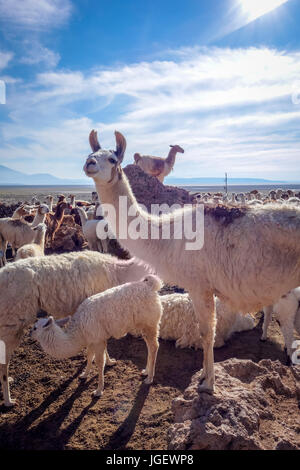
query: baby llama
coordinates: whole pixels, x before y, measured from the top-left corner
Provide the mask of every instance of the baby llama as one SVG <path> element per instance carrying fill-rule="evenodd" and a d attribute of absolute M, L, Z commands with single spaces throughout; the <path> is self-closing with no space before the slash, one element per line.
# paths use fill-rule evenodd
<path fill-rule="evenodd" d="M 159 345 L 158 341 L 159 325 L 161 314 L 161 303 L 157 292 L 162 286 L 160 279 L 150 274 L 141 281 L 124 284 L 87 298 L 79 307 L 68 323 L 64 331 L 52 318 L 38 320 L 33 329 L 31 334 L 34 339 L 38 340 L 45 352 L 58 359 L 69 358 L 79 353 L 83 348 L 87 346 L 87 366 L 80 378 L 85 379 L 91 370 L 94 355 L 99 374 L 98 386 L 92 395 L 98 397 L 102 395 L 104 386 L 104 373 L 105 361 L 111 366 L 115 361 L 107 354 L 107 340 L 112 337 L 118 339 L 132 332 L 142 335 L 146 343 L 148 351 L 147 364 L 141 375 L 147 376 L 144 383 L 151 384 L 153 380 L 157 353 Z"/>
<path fill-rule="evenodd" d="M 19 249 L 17 253 L 16 260 L 24 259 L 30 257 L 36 257 L 43 256 L 44 254 L 45 236 L 47 228 L 45 224 L 41 224 L 37 225 L 33 230 L 37 231 L 36 232 L 36 235 L 33 243 L 31 244 L 24 245 L 20 248 Z"/>

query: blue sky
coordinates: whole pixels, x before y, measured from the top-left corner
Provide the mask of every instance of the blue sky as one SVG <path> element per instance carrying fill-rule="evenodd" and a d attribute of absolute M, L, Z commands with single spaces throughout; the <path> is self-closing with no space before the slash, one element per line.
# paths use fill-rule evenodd
<path fill-rule="evenodd" d="M 170 144 L 179 144 L 186 152 L 178 156 L 172 177 L 222 176 L 226 170 L 231 177 L 261 177 L 271 179 L 300 180 L 300 31 L 300 0 L 294 0 L 174 0 L 105 0 L 0 0 L 0 77 L 6 84 L 6 104 L 0 104 L 0 164 L 28 173 L 47 172 L 60 177 L 83 178 L 82 168 L 85 156 L 89 153 L 88 136 L 90 130 L 96 127 L 103 147 L 113 148 L 115 128 L 124 134 L 128 144 L 125 163 L 132 163 L 134 152 L 166 157 Z"/>

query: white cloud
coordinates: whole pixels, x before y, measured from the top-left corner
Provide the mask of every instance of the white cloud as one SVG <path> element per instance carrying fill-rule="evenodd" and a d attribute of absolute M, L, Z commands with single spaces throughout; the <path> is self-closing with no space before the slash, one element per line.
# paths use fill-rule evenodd
<path fill-rule="evenodd" d="M 293 86 L 300 75 L 300 52 L 282 52 L 265 48 L 259 49 L 214 49 L 182 49 L 169 60 L 137 63 L 106 69 L 46 72 L 40 73 L 33 84 L 22 85 L 11 99 L 10 110 L 11 124 L 6 124 L 2 129 L 3 144 L 0 153 L 3 164 L 24 165 L 29 161 L 46 171 L 67 176 L 82 177 L 81 169 L 84 157 L 88 152 L 88 131 L 94 127 L 98 128 L 103 146 L 111 148 L 114 144 L 113 130 L 117 129 L 124 133 L 128 142 L 126 162 L 131 162 L 134 151 L 162 156 L 167 155 L 169 144 L 179 144 L 185 148 L 185 154 L 178 156 L 173 176 L 220 176 L 227 170 L 231 176 L 258 176 L 276 179 L 300 179 L 300 168 L 296 163 L 299 158 L 299 130 L 300 106 L 293 105 L 291 97 Z M 22 146 L 15 143 L 15 135 L 23 139 Z"/>
<path fill-rule="evenodd" d="M 51 68 L 51 69 L 56 67 L 60 59 L 59 53 L 53 51 L 43 46 L 37 41 L 33 41 L 25 40 L 23 44 L 24 48 L 26 52 L 20 60 L 20 63 L 30 65 L 43 63 L 45 68 Z"/>
<path fill-rule="evenodd" d="M 6 68 L 8 64 L 11 60 L 13 57 L 13 53 L 9 52 L 1 52 L 0 50 L 0 71 L 1 71 Z"/>
<path fill-rule="evenodd" d="M 1 20 L 6 26 L 10 24 L 28 29 L 39 30 L 46 28 L 59 26 L 67 20 L 70 16 L 72 9 L 71 0 L 0 0 L 0 16 Z"/>

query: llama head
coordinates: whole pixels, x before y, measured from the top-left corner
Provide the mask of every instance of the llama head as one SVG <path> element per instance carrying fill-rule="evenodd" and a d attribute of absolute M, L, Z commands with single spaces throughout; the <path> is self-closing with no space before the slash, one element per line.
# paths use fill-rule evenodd
<path fill-rule="evenodd" d="M 50 212 L 49 209 L 49 207 L 45 204 L 40 204 L 40 207 L 39 205 L 38 210 L 39 214 L 44 215 Z"/>
<path fill-rule="evenodd" d="M 146 286 L 152 290 L 157 291 L 161 289 L 163 285 L 162 282 L 159 277 L 158 277 L 154 275 L 147 275 L 143 280 L 142 282 L 148 285 Z"/>
<path fill-rule="evenodd" d="M 99 144 L 96 131 L 92 130 L 89 137 L 89 141 L 93 152 L 88 157 L 83 169 L 87 176 L 93 178 L 95 182 L 103 185 L 110 184 L 114 184 L 118 178 L 118 170 L 123 159 L 126 147 L 126 140 L 122 134 L 116 131 L 115 133 L 116 141 L 116 150 L 102 150 Z"/>
<path fill-rule="evenodd" d="M 43 332 L 47 331 L 53 326 L 54 322 L 54 318 L 51 316 L 48 318 L 42 318 L 37 321 L 34 325 L 30 333 L 30 335 L 33 339 L 38 340 L 43 333 Z"/>
<path fill-rule="evenodd" d="M 53 316 L 51 316 L 47 318 L 42 318 L 40 319 L 36 322 L 31 330 L 30 334 L 31 338 L 36 339 L 34 340 L 39 340 L 45 332 L 49 332 L 51 330 L 63 327 L 64 326 L 69 322 L 70 318 L 70 316 L 67 317 L 59 320 L 54 320 Z"/>
<path fill-rule="evenodd" d="M 180 153 L 184 153 L 184 149 L 178 145 L 170 145 L 171 148 L 175 150 L 175 151 Z"/>

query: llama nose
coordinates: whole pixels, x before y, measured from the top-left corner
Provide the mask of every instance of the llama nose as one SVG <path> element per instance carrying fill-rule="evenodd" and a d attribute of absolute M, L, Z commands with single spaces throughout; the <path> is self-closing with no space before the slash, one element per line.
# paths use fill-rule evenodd
<path fill-rule="evenodd" d="M 97 163 L 95 158 L 93 157 L 91 158 L 89 158 L 86 163 L 87 168 L 90 164 L 94 164 L 93 165 Z"/>

